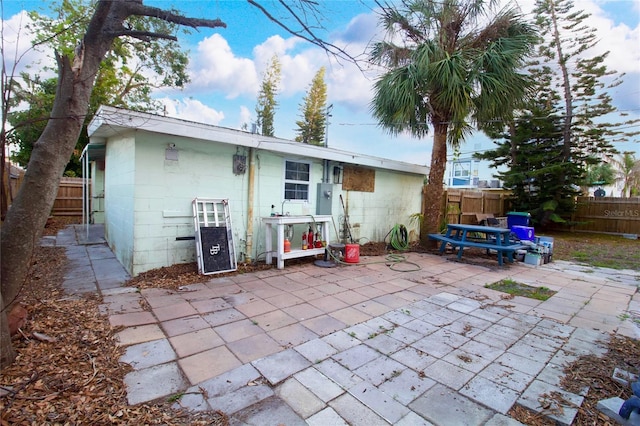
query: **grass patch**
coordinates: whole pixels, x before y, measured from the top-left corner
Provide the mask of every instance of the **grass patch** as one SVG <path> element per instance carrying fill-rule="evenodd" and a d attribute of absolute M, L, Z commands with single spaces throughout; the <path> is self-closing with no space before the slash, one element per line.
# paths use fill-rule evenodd
<path fill-rule="evenodd" d="M 485 285 L 485 287 L 491 289 L 507 293 L 516 296 L 521 296 L 544 301 L 548 299 L 556 293 L 548 288 L 543 286 L 539 287 L 535 287 L 520 283 L 510 279 L 504 279 L 494 283 Z"/>
<path fill-rule="evenodd" d="M 635 240 L 627 239 L 617 235 L 587 233 L 555 232 L 543 233 L 554 237 L 553 259 L 577 262 L 586 266 L 601 267 L 616 269 L 628 269 L 640 271 L 640 250 L 638 250 L 639 242 Z"/>

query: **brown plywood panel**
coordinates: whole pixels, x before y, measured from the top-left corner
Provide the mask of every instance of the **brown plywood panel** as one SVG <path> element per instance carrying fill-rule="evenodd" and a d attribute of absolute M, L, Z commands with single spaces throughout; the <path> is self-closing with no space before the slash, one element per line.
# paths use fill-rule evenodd
<path fill-rule="evenodd" d="M 345 165 L 343 168 L 343 180 L 342 189 L 346 191 L 374 192 L 375 188 L 375 170 L 357 166 L 349 166 Z"/>

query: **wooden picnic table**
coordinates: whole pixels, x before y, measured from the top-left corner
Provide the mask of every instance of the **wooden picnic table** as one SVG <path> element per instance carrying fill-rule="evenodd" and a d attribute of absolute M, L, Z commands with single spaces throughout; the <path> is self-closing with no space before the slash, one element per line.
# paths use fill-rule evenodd
<path fill-rule="evenodd" d="M 518 243 L 511 239 L 511 229 L 486 226 L 459 224 L 448 224 L 447 229 L 445 234 L 429 234 L 429 238 L 440 241 L 441 243 L 439 252 L 444 253 L 447 244 L 458 248 L 458 259 L 461 259 L 464 247 L 474 247 L 485 248 L 488 254 L 492 250 L 496 251 L 499 265 L 503 265 L 503 255 L 506 254 L 509 262 L 513 262 L 513 255 L 516 250 L 528 248 L 527 246 Z"/>

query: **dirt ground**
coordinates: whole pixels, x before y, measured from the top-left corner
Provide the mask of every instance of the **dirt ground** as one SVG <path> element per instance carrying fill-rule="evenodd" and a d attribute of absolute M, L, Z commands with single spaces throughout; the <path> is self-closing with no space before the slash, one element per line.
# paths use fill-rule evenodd
<path fill-rule="evenodd" d="M 164 400 L 128 407 L 123 380 L 130 367 L 117 361 L 124 350 L 116 346 L 113 335 L 118 331 L 111 328 L 107 320 L 99 311 L 100 300 L 96 297 L 77 299 L 66 296 L 61 289 L 66 258 L 63 248 L 40 247 L 34 255 L 31 272 L 20 296 L 29 313 L 28 322 L 14 338 L 13 343 L 19 355 L 14 364 L 0 372 L 0 425 L 158 424 L 169 425 L 228 425 L 225 413 L 208 412 L 195 415 L 171 408 L 172 401 Z M 615 423 L 598 412 L 595 407 L 598 400 L 614 396 L 627 399 L 632 391 L 612 380 L 613 370 L 618 367 L 636 374 L 640 372 L 640 344 L 635 339 L 611 339 L 609 351 L 603 358 L 586 356 L 565 369 L 564 386 L 569 390 L 589 386 L 590 390 L 574 424 L 579 425 L 611 425 Z M 638 253 L 638 241 L 604 238 L 585 234 L 578 237 L 555 235 L 554 259 L 571 259 L 574 253 L 599 247 L 597 258 L 627 251 Z M 129 286 L 173 288 L 207 279 L 197 274 L 195 264 L 186 264 L 147 272 L 130 281 Z M 516 406 L 510 414 L 526 425 L 552 425 L 547 420 Z M 361 247 L 360 256 L 386 254 L 388 249 L 384 243 L 369 243 Z M 44 235 L 54 235 L 69 222 L 57 220 L 49 222 Z M 465 253 L 466 262 L 483 264 L 486 260 L 482 251 Z M 252 272 L 267 265 L 239 265 L 238 273 Z M 640 262 L 634 262 L 634 269 L 639 269 Z"/>

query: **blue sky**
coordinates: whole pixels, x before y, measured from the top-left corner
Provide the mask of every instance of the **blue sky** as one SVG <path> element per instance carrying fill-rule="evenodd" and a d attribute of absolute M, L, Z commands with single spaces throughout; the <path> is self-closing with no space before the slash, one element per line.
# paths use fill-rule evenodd
<path fill-rule="evenodd" d="M 276 136 L 291 139 L 295 137 L 295 121 L 299 119 L 301 104 L 314 74 L 323 65 L 327 69 L 325 78 L 328 88 L 328 103 L 333 105 L 328 135 L 329 146 L 419 164 L 430 164 L 431 136 L 419 140 L 406 136 L 391 137 L 377 126 L 369 111 L 372 83 L 377 75 L 371 70 L 361 71 L 351 64 L 337 60 L 319 49 L 286 33 L 244 0 L 157 0 L 144 3 L 164 8 L 173 6 L 188 16 L 212 18 L 218 17 L 228 24 L 226 29 L 201 29 L 188 36 L 181 36 L 180 41 L 190 52 L 191 83 L 182 91 L 158 90 L 156 97 L 163 100 L 170 115 L 190 120 L 236 128 L 255 120 L 256 95 L 266 66 L 273 55 L 277 54 L 282 64 L 283 74 L 275 123 Z M 575 0 L 576 6 L 592 14 L 589 23 L 597 29 L 600 40 L 597 51 L 610 50 L 608 68 L 627 73 L 625 84 L 610 91 L 616 105 L 633 116 L 640 116 L 640 1 Z M 363 55 L 370 41 L 378 34 L 376 17 L 372 10 L 374 3 L 368 0 L 329 0 L 320 2 L 322 14 L 320 36 L 350 52 L 354 56 Z M 33 10 L 42 6 L 42 2 L 14 0 L 3 0 L 4 18 L 9 19 L 22 9 Z M 473 134 L 462 148 L 463 153 L 488 148 L 492 145 L 480 134 Z M 529 17 L 534 0 L 519 0 L 518 4 Z M 279 17 L 276 1 L 266 0 L 260 3 Z M 640 143 L 621 144 L 620 149 L 640 152 Z"/>

